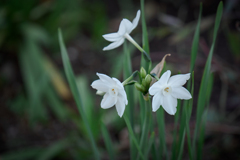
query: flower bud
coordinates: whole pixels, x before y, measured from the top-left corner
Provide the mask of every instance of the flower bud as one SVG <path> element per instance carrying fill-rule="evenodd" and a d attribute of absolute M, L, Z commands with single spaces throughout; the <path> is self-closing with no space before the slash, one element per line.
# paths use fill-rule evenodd
<path fill-rule="evenodd" d="M 145 78 L 145 83 L 146 83 L 145 87 L 148 89 L 149 88 L 152 81 L 152 77 L 148 74 Z"/>
<path fill-rule="evenodd" d="M 146 80 L 144 78 L 142 81 L 142 84 L 145 88 L 147 85 Z"/>
<path fill-rule="evenodd" d="M 146 70 L 142 67 L 141 66 L 140 73 L 140 74 L 143 80 L 146 76 Z"/>
<path fill-rule="evenodd" d="M 146 89 L 145 88 L 144 86 L 137 82 L 133 85 L 135 86 L 137 90 L 142 91 L 140 92 L 144 93 Z"/>

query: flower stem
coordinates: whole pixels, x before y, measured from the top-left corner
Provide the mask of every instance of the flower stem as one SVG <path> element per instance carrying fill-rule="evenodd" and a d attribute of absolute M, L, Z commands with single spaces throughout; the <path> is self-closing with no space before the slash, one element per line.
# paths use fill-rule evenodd
<path fill-rule="evenodd" d="M 142 128 L 142 132 L 140 142 L 140 149 L 144 150 L 144 147 L 146 147 L 148 143 L 148 133 L 150 128 L 151 114 L 151 104 L 149 100 L 147 101 L 145 101 L 145 107 L 144 105 L 145 109 L 144 122 Z M 147 152 L 145 152 L 145 158 L 147 158 Z M 136 159 L 139 159 L 139 155 L 138 158 Z"/>
<path fill-rule="evenodd" d="M 144 49 L 143 51 L 143 48 L 139 46 L 137 42 L 128 34 L 127 33 L 123 36 L 130 41 L 138 50 L 139 48 L 139 52 L 140 50 L 143 54 L 144 52 L 144 57 L 147 61 L 151 61 L 149 54 L 148 55 Z"/>
<path fill-rule="evenodd" d="M 137 149 L 139 154 L 140 154 L 140 157 L 144 160 L 144 156 L 141 150 L 139 145 L 135 136 L 132 128 L 129 120 L 127 116 L 126 115 L 125 113 L 123 116 L 127 126 L 130 136 L 134 143 Z"/>

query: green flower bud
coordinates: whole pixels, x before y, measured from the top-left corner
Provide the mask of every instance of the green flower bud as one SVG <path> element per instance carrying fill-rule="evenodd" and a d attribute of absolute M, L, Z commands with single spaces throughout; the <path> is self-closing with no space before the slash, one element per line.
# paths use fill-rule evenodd
<path fill-rule="evenodd" d="M 142 91 L 140 92 L 145 93 L 145 89 L 146 90 L 144 86 L 137 82 L 133 85 L 135 86 L 137 90 Z"/>
<path fill-rule="evenodd" d="M 141 66 L 140 73 L 140 74 L 143 80 L 146 76 L 146 70 L 142 67 Z"/>
<path fill-rule="evenodd" d="M 152 81 L 152 77 L 148 74 L 145 78 L 145 81 L 146 85 L 143 85 L 148 89 L 149 88 Z"/>
<path fill-rule="evenodd" d="M 142 84 L 146 89 L 147 85 L 147 84 L 145 79 L 142 80 Z"/>

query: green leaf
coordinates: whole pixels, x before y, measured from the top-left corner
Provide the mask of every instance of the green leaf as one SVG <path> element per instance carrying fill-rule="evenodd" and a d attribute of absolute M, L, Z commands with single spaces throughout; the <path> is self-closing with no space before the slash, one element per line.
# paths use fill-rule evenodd
<path fill-rule="evenodd" d="M 142 25 L 142 35 L 143 33 L 142 40 L 143 50 L 146 52 L 142 53 L 141 64 L 142 68 L 143 66 L 144 68 L 147 72 L 148 73 L 150 72 L 151 68 L 149 67 L 151 63 L 151 61 L 149 61 L 150 57 L 149 43 L 148 38 L 147 28 L 145 19 L 144 0 L 141 0 L 141 9 Z"/>
<path fill-rule="evenodd" d="M 63 41 L 61 30 L 60 29 L 58 30 L 59 42 L 61 51 L 63 62 L 65 73 L 72 93 L 75 101 L 77 105 L 77 107 L 85 125 L 87 132 L 89 136 L 92 147 L 94 153 L 95 159 L 100 159 L 99 153 L 92 133 L 85 113 L 83 108 L 83 104 L 81 98 L 81 97 L 77 88 L 77 84 L 76 83 L 74 74 L 70 63 L 66 48 Z"/>
<path fill-rule="evenodd" d="M 193 71 L 197 55 L 198 51 L 199 42 L 200 32 L 200 25 L 201 21 L 202 9 L 202 2 L 200 5 L 200 8 L 198 20 L 196 28 L 194 35 L 192 46 L 191 51 L 191 59 L 190 70 L 190 74 Z"/>
<path fill-rule="evenodd" d="M 37 159 L 38 160 L 50 160 L 52 159 L 61 152 L 68 147 L 68 146 L 71 142 L 70 139 L 66 138 L 68 139 L 59 140 L 61 141 L 56 142 L 49 147 L 47 148 L 46 149 L 43 153 L 41 153 Z"/>
<path fill-rule="evenodd" d="M 34 159 L 39 155 L 42 153 L 43 153 L 44 149 L 42 148 L 24 148 L 26 149 L 22 149 L 17 151 L 12 151 L 7 153 L 1 154 L 1 160 L 19 160 Z"/>
<path fill-rule="evenodd" d="M 133 141 L 140 155 L 143 160 L 145 159 L 143 154 L 141 150 L 137 140 L 135 136 L 129 120 L 127 116 L 126 115 L 125 113 L 123 116 L 127 126 L 130 136 L 130 137 Z"/>
<path fill-rule="evenodd" d="M 112 143 L 111 138 L 106 127 L 104 123 L 102 123 L 101 128 L 101 129 L 103 136 L 106 147 L 110 158 L 110 160 L 115 160 L 116 157 L 114 149 Z"/>
<path fill-rule="evenodd" d="M 134 86 L 125 86 L 126 94 L 127 94 L 128 104 L 126 107 L 126 111 L 125 111 L 129 118 L 131 125 L 132 128 L 134 128 L 134 95 L 133 90 Z M 123 70 L 123 75 L 124 79 L 126 79 L 132 75 L 132 67 L 130 54 L 127 45 L 127 41 L 125 41 L 124 44 L 124 53 Z M 131 159 L 135 159 L 135 157 L 137 153 L 135 147 L 134 149 L 133 141 L 130 136 L 130 143 Z"/>
<path fill-rule="evenodd" d="M 157 111 L 157 121 L 158 125 L 159 137 L 159 149 L 160 159 L 165 159 L 165 158 L 167 155 L 166 138 L 165 140 L 165 124 L 164 115 L 164 111 L 163 107 L 160 107 Z"/>
<path fill-rule="evenodd" d="M 193 147 L 195 152 L 195 150 L 197 137 L 200 129 L 201 127 L 201 122 L 203 113 L 207 100 L 206 95 L 208 83 L 209 78 L 210 74 L 211 63 L 214 49 L 217 36 L 217 33 L 220 25 L 223 9 L 223 4 L 221 1 L 218 6 L 215 22 L 213 38 L 213 40 L 209 54 L 207 60 L 201 82 L 199 94 L 198 98 L 197 109 L 197 114 L 196 127 L 194 132 Z"/>

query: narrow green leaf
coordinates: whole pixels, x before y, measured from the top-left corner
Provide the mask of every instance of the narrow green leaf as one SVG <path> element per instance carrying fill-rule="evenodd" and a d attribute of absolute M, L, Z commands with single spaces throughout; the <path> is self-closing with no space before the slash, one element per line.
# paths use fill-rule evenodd
<path fill-rule="evenodd" d="M 116 156 L 115 157 L 115 153 L 112 143 L 111 138 L 106 127 L 104 123 L 102 123 L 101 128 L 101 129 L 103 136 L 104 140 L 108 153 L 108 154 L 110 158 L 110 160 L 115 160 Z"/>
<path fill-rule="evenodd" d="M 151 102 L 149 101 L 145 101 L 145 106 L 144 106 L 146 110 L 145 109 L 144 122 L 142 126 L 140 143 L 140 147 L 143 153 L 145 152 L 143 151 L 147 149 L 144 148 L 147 146 L 148 137 L 148 134 L 150 126 L 151 112 Z M 144 156 L 147 157 L 147 155 Z M 140 157 L 136 158 L 139 159 L 139 158 Z"/>
<path fill-rule="evenodd" d="M 26 149 L 22 149 L 17 151 L 13 151 L 2 154 L 1 155 L 1 160 L 19 160 L 34 159 L 43 153 L 44 149 L 42 148 L 24 148 Z"/>
<path fill-rule="evenodd" d="M 150 158 L 146 156 L 149 154 L 149 153 L 153 145 L 154 140 L 155 136 L 155 132 L 152 132 L 147 146 L 146 148 L 148 148 L 146 150 L 145 159 L 149 159 Z"/>
<path fill-rule="evenodd" d="M 158 146 L 160 156 L 158 157 L 161 159 L 165 159 L 166 155 L 167 157 L 167 152 L 165 135 L 165 126 L 164 111 L 163 107 L 160 107 L 157 111 L 157 119 L 159 134 L 159 148 Z"/>
<path fill-rule="evenodd" d="M 187 107 L 186 108 L 186 129 L 187 139 L 188 147 L 189 159 L 192 160 L 193 160 L 193 153 L 191 141 L 190 129 L 189 124 L 190 119 L 192 111 L 193 99 L 194 98 L 190 99 Z M 194 90 L 194 72 L 192 72 L 192 79 L 191 83 L 192 81 L 191 94 L 193 98 Z"/>
<path fill-rule="evenodd" d="M 190 74 L 193 71 L 197 55 L 198 51 L 199 42 L 200 32 L 200 25 L 201 21 L 202 9 L 202 2 L 200 5 L 200 8 L 198 20 L 196 28 L 194 35 L 192 46 L 191 51 L 191 59 L 190 70 Z"/>
<path fill-rule="evenodd" d="M 150 59 L 150 54 L 149 45 L 148 36 L 146 23 L 145 18 L 145 13 L 144 0 L 141 0 L 141 9 L 142 25 L 142 32 L 143 36 L 142 38 L 142 42 L 143 50 L 147 53 L 142 53 L 141 64 L 142 68 L 143 66 L 147 72 L 150 73 L 151 69 L 149 66 L 150 66 L 151 61 L 146 60 L 146 59 Z M 148 53 L 148 57 L 147 55 Z"/>
<path fill-rule="evenodd" d="M 221 1 L 218 6 L 215 22 L 213 38 L 213 40 L 209 54 L 207 60 L 201 82 L 199 94 L 198 98 L 197 109 L 197 116 L 196 125 L 194 133 L 193 146 L 195 152 L 195 150 L 197 137 L 201 126 L 201 121 L 203 113 L 207 100 L 206 98 L 207 86 L 210 74 L 211 63 L 216 39 L 218 30 L 220 25 L 223 9 L 223 4 Z"/>
<path fill-rule="evenodd" d="M 123 116 L 127 126 L 130 136 L 130 137 L 133 141 L 142 159 L 144 160 L 144 156 L 141 150 L 137 140 L 135 136 L 132 128 L 129 120 L 127 116 L 126 115 L 125 113 Z"/>
<path fill-rule="evenodd" d="M 177 141 L 178 131 L 177 133 L 178 129 L 178 125 L 179 117 L 182 107 L 181 102 L 181 100 L 178 100 L 177 107 L 177 111 L 174 117 L 174 127 L 173 136 L 172 151 L 172 155 L 171 159 L 174 160 L 176 159 L 177 155 Z"/>
<path fill-rule="evenodd" d="M 71 139 L 66 138 L 68 139 L 59 140 L 61 141 L 56 142 L 49 147 L 47 148 L 46 149 L 37 159 L 38 160 L 48 160 L 52 159 L 61 152 L 65 149 L 67 148 L 71 141 L 69 140 Z"/>
<path fill-rule="evenodd" d="M 70 63 L 66 48 L 64 44 L 64 42 L 62 36 L 61 30 L 60 29 L 58 30 L 59 42 L 61 51 L 64 67 L 65 73 L 72 93 L 75 101 L 77 105 L 77 107 L 85 125 L 87 132 L 89 136 L 90 140 L 93 150 L 95 158 L 96 159 L 100 159 L 99 153 L 97 147 L 92 133 L 90 129 L 89 123 L 87 120 L 87 118 L 84 111 L 82 101 L 79 93 L 77 88 L 77 84 L 76 83 L 74 74 Z"/>
<path fill-rule="evenodd" d="M 135 86 L 125 86 L 126 94 L 127 94 L 128 104 L 126 107 L 126 109 L 127 109 L 125 114 L 127 114 L 129 118 L 131 125 L 132 128 L 134 128 L 134 98 L 133 87 Z M 124 44 L 124 53 L 123 70 L 123 75 L 124 79 L 126 79 L 132 75 L 132 67 L 130 54 L 127 45 L 127 41 L 125 41 Z M 135 148 L 134 147 L 133 141 L 134 140 L 130 139 L 130 145 L 131 159 L 135 159 L 136 158 L 137 152 Z"/>

